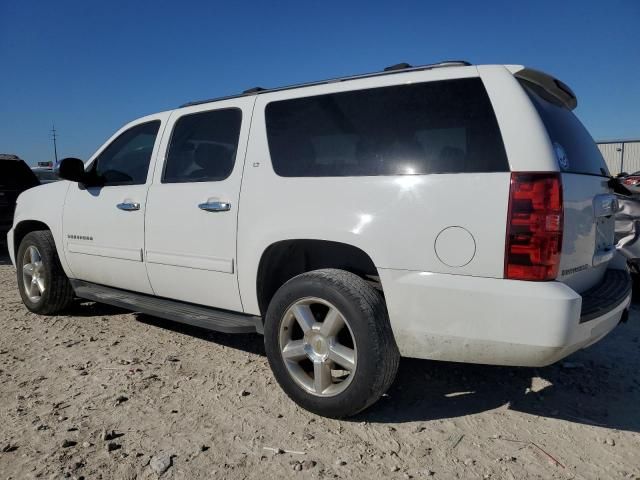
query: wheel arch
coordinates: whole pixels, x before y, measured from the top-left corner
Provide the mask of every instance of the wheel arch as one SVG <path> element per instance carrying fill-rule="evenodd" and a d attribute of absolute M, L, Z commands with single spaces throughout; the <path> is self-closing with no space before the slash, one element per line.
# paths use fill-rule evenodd
<path fill-rule="evenodd" d="M 290 279 L 305 272 L 326 268 L 333 268 L 349 271 L 373 283 L 381 290 L 378 271 L 370 255 L 360 248 L 350 244 L 336 241 L 312 239 L 289 239 L 275 242 L 266 247 L 262 253 L 258 265 L 255 285 L 258 305 L 261 315 L 265 314 L 270 301 L 277 290 Z"/>
<path fill-rule="evenodd" d="M 13 252 L 16 257 L 20 244 L 26 235 L 34 231 L 45 230 L 51 231 L 51 228 L 45 223 L 41 221 L 37 220 L 23 220 L 16 224 L 13 230 Z"/>

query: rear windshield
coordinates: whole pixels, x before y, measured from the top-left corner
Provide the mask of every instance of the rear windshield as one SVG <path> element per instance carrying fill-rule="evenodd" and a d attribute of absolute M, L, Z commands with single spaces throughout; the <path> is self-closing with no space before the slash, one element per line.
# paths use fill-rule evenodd
<path fill-rule="evenodd" d="M 508 164 L 499 128 L 488 96 L 479 77 L 367 89 L 271 102 L 266 107 L 266 123 L 269 147 L 274 170 L 278 175 L 288 177 L 365 176 L 475 172 L 501 172 L 509 170 Z"/>
<path fill-rule="evenodd" d="M 0 187 L 23 190 L 38 185 L 39 181 L 27 164 L 20 160 L 0 160 Z"/>
<path fill-rule="evenodd" d="M 586 174 L 603 176 L 609 176 L 609 171 L 600 151 L 591 136 L 573 112 L 560 104 L 543 89 L 528 81 L 520 79 L 520 82 L 531 99 L 543 122 L 554 148 L 558 161 L 561 170 L 569 173 Z"/>

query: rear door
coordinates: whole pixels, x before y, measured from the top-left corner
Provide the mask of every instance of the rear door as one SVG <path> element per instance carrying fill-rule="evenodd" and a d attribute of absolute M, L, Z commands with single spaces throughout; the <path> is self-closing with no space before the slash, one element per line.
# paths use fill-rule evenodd
<path fill-rule="evenodd" d="M 167 128 L 167 139 L 163 139 L 164 165 L 159 165 L 148 195 L 145 225 L 147 271 L 154 291 L 158 296 L 235 311 L 242 311 L 237 281 L 236 238 L 240 188 L 251 113 L 255 98 L 240 98 L 226 101 L 188 107 L 175 111 Z"/>
<path fill-rule="evenodd" d="M 562 177 L 564 209 L 564 225 L 562 251 L 558 279 L 581 293 L 601 281 L 609 261 L 615 253 L 614 238 L 614 217 L 617 203 L 615 197 L 608 187 L 609 171 L 600 151 L 588 132 L 572 111 L 545 91 L 533 84 L 521 79 L 522 84 L 536 109 L 545 127 L 552 145 Z"/>

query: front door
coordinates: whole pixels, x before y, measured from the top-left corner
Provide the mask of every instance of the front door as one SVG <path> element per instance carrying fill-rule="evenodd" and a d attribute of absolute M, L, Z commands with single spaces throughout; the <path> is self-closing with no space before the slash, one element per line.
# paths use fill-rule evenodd
<path fill-rule="evenodd" d="M 71 185 L 67 194 L 63 216 L 64 251 L 74 278 L 96 283 L 144 293 L 152 293 L 143 260 L 144 238 L 144 220 L 148 183 L 152 176 L 152 160 L 155 156 L 158 135 L 162 123 L 169 114 L 161 114 L 146 119 L 141 123 L 123 128 L 98 154 L 86 167 L 100 182 L 100 186 Z"/>
<path fill-rule="evenodd" d="M 158 165 L 148 194 L 145 232 L 147 270 L 152 288 L 158 296 L 229 310 L 242 311 L 237 279 L 236 254 L 236 236 L 239 194 L 250 121 L 254 98 L 240 98 L 207 105 L 187 107 L 175 113 L 168 124 L 160 152 L 165 152 L 163 166 Z"/>

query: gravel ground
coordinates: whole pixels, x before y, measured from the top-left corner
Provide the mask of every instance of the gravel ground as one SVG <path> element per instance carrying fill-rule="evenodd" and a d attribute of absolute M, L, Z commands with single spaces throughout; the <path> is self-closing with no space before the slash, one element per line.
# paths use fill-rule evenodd
<path fill-rule="evenodd" d="M 380 402 L 354 419 L 343 421 L 325 419 L 301 410 L 282 393 L 269 371 L 260 335 L 222 335 L 91 303 L 79 304 L 64 316 L 40 317 L 29 313 L 20 302 L 13 269 L 7 257 L 0 254 L 0 478 L 161 478 L 165 479 L 246 478 L 516 478 L 640 478 L 640 308 L 633 308 L 631 319 L 598 344 L 550 367 L 537 369 L 493 367 L 403 359 L 395 385 Z"/>

